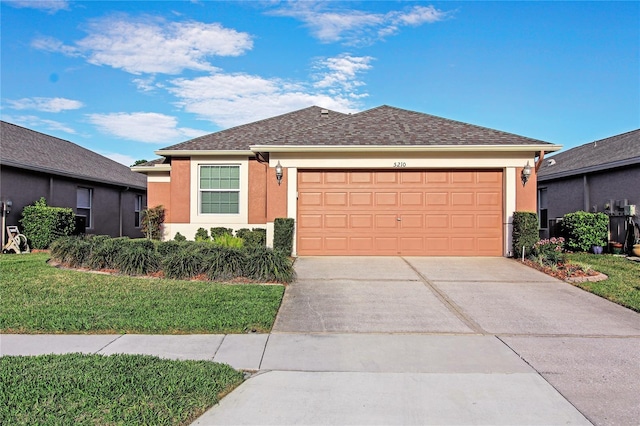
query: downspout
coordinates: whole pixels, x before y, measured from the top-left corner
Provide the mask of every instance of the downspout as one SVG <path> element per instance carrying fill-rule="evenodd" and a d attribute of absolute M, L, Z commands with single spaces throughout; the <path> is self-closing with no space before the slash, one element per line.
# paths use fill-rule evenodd
<path fill-rule="evenodd" d="M 48 201 L 49 205 L 55 205 L 53 202 L 54 191 L 53 187 L 54 185 L 54 180 L 53 176 L 50 176 L 49 183 L 49 196 Z"/>

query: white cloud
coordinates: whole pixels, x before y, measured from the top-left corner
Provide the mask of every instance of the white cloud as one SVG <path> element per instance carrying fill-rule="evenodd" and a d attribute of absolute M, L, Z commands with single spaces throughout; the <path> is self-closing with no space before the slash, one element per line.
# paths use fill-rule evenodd
<path fill-rule="evenodd" d="M 154 74 L 150 76 L 145 78 L 136 78 L 132 79 L 132 81 L 140 91 L 146 92 L 153 91 L 156 89 L 165 87 L 163 83 L 156 82 Z"/>
<path fill-rule="evenodd" d="M 128 166 L 130 166 L 135 163 L 136 159 L 128 155 L 116 153 L 104 152 L 97 152 L 101 155 L 122 164 Z"/>
<path fill-rule="evenodd" d="M 91 123 L 98 127 L 100 131 L 125 139 L 141 142 L 150 143 L 160 143 L 177 142 L 206 134 L 207 132 L 189 128 L 179 128 L 177 118 L 159 113 L 138 112 L 132 113 L 117 112 L 119 113 L 99 114 L 91 114 L 87 115 Z"/>
<path fill-rule="evenodd" d="M 31 115 L 15 116 L 7 115 L 3 115 L 2 120 L 9 122 L 28 128 L 36 129 L 37 128 L 44 128 L 48 131 L 60 131 L 71 134 L 76 134 L 77 132 L 72 128 L 64 124 L 57 121 L 45 119 Z"/>
<path fill-rule="evenodd" d="M 60 10 L 69 10 L 69 2 L 66 0 L 4 0 L 4 2 L 8 4 L 17 8 L 30 8 L 43 10 L 51 14 L 55 13 Z"/>
<path fill-rule="evenodd" d="M 194 21 L 178 22 L 168 22 L 159 18 L 148 18 L 135 19 L 120 15 L 115 17 L 105 18 L 91 21 L 86 30 L 89 35 L 70 46 L 50 37 L 38 38 L 32 42 L 32 46 L 45 50 L 59 52 L 72 56 L 82 55 L 93 65 L 107 65 L 133 74 L 152 73 L 178 74 L 185 69 L 204 71 L 213 71 L 217 69 L 206 60 L 213 56 L 238 56 L 251 49 L 253 45 L 251 37 L 247 34 L 226 28 L 217 23 L 208 24 Z"/>
<path fill-rule="evenodd" d="M 73 110 L 81 108 L 84 106 L 82 102 L 65 98 L 53 98 L 36 97 L 32 98 L 24 98 L 17 100 L 8 100 L 6 101 L 12 109 L 21 110 L 28 109 L 56 113 L 67 110 Z"/>
<path fill-rule="evenodd" d="M 313 36 L 323 42 L 342 42 L 353 45 L 367 44 L 397 33 L 402 26 L 417 26 L 427 23 L 433 23 L 444 19 L 450 14 L 437 9 L 433 6 L 414 6 L 403 11 L 392 11 L 385 14 L 346 9 L 327 10 L 328 3 L 300 2 L 293 2 L 282 8 L 273 12 L 274 15 L 291 17 L 301 20 L 310 30 Z"/>
<path fill-rule="evenodd" d="M 358 74 L 370 68 L 371 57 L 357 57 L 344 54 L 333 58 L 321 59 L 317 65 L 316 83 L 312 85 L 300 82 L 294 82 L 277 79 L 267 79 L 259 76 L 246 74 L 226 74 L 218 73 L 193 79 L 176 79 L 171 82 L 174 86 L 167 89 L 179 99 L 178 106 L 182 107 L 188 112 L 193 113 L 222 127 L 229 127 L 261 119 L 314 105 L 320 106 L 347 113 L 358 111 L 358 100 L 368 94 L 358 92 L 357 88 L 365 84 L 358 79 Z"/>

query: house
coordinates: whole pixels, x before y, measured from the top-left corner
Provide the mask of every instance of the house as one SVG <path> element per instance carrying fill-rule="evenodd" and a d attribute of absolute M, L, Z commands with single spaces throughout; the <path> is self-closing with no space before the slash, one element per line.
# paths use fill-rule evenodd
<path fill-rule="evenodd" d="M 640 206 L 640 129 L 585 144 L 554 155 L 543 162 L 538 174 L 538 210 L 542 237 L 553 236 L 558 233 L 557 224 L 564 214 L 578 211 L 597 212 L 604 212 L 610 216 L 610 240 L 624 242 L 630 214 L 633 208 L 624 207 L 630 205 Z M 636 208 L 636 222 L 638 217 Z"/>
<path fill-rule="evenodd" d="M 148 175 L 149 206 L 162 205 L 166 207 L 165 238 L 172 238 L 178 232 L 192 240 L 198 227 L 267 228 L 267 241 L 272 241 L 274 218 L 283 217 L 295 218 L 294 252 L 298 255 L 470 255 L 503 256 L 511 252 L 511 219 L 514 211 L 536 211 L 535 170 L 528 185 L 522 185 L 522 169 L 532 170 L 537 155 L 558 150 L 559 146 L 538 140 L 394 107 L 382 106 L 351 115 L 315 106 L 217 132 L 159 150 L 161 159 L 132 169 Z"/>
<path fill-rule="evenodd" d="M 19 225 L 23 208 L 44 196 L 49 206 L 72 208 L 86 229 L 86 233 L 116 236 L 143 237 L 140 226 L 141 212 L 146 207 L 146 179 L 138 173 L 132 172 L 128 167 L 67 141 L 6 122 L 1 121 L 0 182 L 0 199 L 9 212 L 6 216 L 6 225 Z"/>

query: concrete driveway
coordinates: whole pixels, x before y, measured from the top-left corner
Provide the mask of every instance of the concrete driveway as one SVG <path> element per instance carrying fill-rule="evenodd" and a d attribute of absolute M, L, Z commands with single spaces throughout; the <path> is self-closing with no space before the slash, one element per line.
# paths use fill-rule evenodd
<path fill-rule="evenodd" d="M 295 262 L 299 281 L 288 287 L 274 327 L 272 339 L 279 333 L 319 333 L 305 338 L 312 340 L 287 348 L 289 358 L 322 359 L 335 368 L 324 368 L 316 362 L 297 366 L 298 371 L 334 371 L 340 360 L 353 356 L 373 367 L 384 355 L 368 357 L 355 346 L 325 343 L 332 336 L 325 333 L 338 333 L 349 342 L 357 341 L 353 333 L 381 333 L 420 334 L 422 338 L 445 348 L 438 360 L 420 353 L 417 343 L 391 342 L 398 348 L 397 359 L 421 359 L 431 365 L 440 365 L 446 357 L 459 369 L 472 359 L 505 360 L 473 345 L 468 340 L 482 336 L 511 351 L 514 355 L 594 424 L 637 425 L 640 414 L 640 315 L 506 258 L 374 257 L 302 257 Z M 432 340 L 442 334 L 451 336 L 457 343 L 453 346 Z M 432 370 L 417 362 L 420 367 L 411 371 L 447 373 L 446 369 Z M 523 388 L 504 382 L 504 386 L 527 393 Z M 465 422 L 461 417 L 450 422 Z M 526 419 L 509 419 L 517 423 Z M 267 350 L 264 360 L 270 359 Z M 375 353 L 375 346 L 368 347 Z"/>

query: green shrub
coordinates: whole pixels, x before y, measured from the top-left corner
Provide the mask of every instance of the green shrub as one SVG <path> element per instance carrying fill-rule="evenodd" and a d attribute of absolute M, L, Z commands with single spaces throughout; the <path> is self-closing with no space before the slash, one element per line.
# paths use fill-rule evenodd
<path fill-rule="evenodd" d="M 214 239 L 220 236 L 225 235 L 233 235 L 233 229 L 224 227 L 213 227 L 210 229 L 211 233 L 211 239 Z"/>
<path fill-rule="evenodd" d="M 214 238 L 214 244 L 220 246 L 225 247 L 242 248 L 244 244 L 244 240 L 242 238 L 234 237 L 229 234 L 222 234 Z"/>
<path fill-rule="evenodd" d="M 293 238 L 295 221 L 291 218 L 276 218 L 274 221 L 274 237 L 273 246 L 274 250 L 281 251 L 287 256 L 291 256 L 293 245 Z"/>
<path fill-rule="evenodd" d="M 210 280 L 218 281 L 219 280 L 228 280 L 234 278 L 243 276 L 244 270 L 246 268 L 248 256 L 245 251 L 236 248 L 218 247 L 218 250 L 208 255 L 205 259 L 205 263 L 209 265 L 206 273 Z"/>
<path fill-rule="evenodd" d="M 147 239 L 158 240 L 162 240 L 162 225 L 165 219 L 165 208 L 161 205 L 154 207 L 142 211 L 142 231 Z"/>
<path fill-rule="evenodd" d="M 162 262 L 163 270 L 165 277 L 175 279 L 189 279 L 198 275 L 204 271 L 205 262 L 202 253 L 183 250 L 180 250 L 167 256 Z"/>
<path fill-rule="evenodd" d="M 528 212 L 514 212 L 513 219 L 512 247 L 515 258 L 521 258 L 523 253 L 523 246 L 525 257 L 532 253 L 534 244 L 539 240 L 538 223 L 537 213 Z"/>
<path fill-rule="evenodd" d="M 22 228 L 22 232 L 27 238 L 31 247 L 37 249 L 47 249 L 53 241 L 62 236 L 69 236 L 74 232 L 75 226 L 75 217 L 72 209 L 68 208 L 51 207 L 47 206 L 45 198 L 42 197 L 32 205 L 24 207 L 20 221 Z"/>
<path fill-rule="evenodd" d="M 121 237 L 117 238 L 107 238 L 94 244 L 87 264 L 91 269 L 116 269 L 116 259 L 118 255 L 128 243 L 129 239 L 128 237 Z"/>
<path fill-rule="evenodd" d="M 609 219 L 607 215 L 603 213 L 590 213 L 582 211 L 570 213 L 563 216 L 562 225 L 562 229 L 565 236 L 567 249 L 573 251 L 579 251 L 586 252 L 593 246 L 606 246 L 608 237 L 608 231 Z"/>
<path fill-rule="evenodd" d="M 179 232 L 177 232 L 174 237 L 174 241 L 181 242 L 186 241 L 186 237 L 184 236 Z"/>
<path fill-rule="evenodd" d="M 236 237 L 242 238 L 244 241 L 244 247 L 264 247 L 266 242 L 266 229 L 260 228 L 253 228 L 251 231 L 247 228 L 241 228 L 236 231 Z"/>
<path fill-rule="evenodd" d="M 566 255 L 564 252 L 564 238 L 558 238 L 544 239 L 535 243 L 533 249 L 533 254 L 534 260 L 543 265 L 553 266 L 559 263 L 565 263 Z"/>
<path fill-rule="evenodd" d="M 245 273 L 247 277 L 260 281 L 272 282 L 273 281 L 287 283 L 292 282 L 295 278 L 295 272 L 293 266 L 293 262 L 283 252 L 277 251 L 264 247 L 257 247 L 249 251 L 249 255 L 247 261 L 247 265 Z"/>
<path fill-rule="evenodd" d="M 50 251 L 52 259 L 58 262 L 64 263 L 68 263 L 67 257 L 76 243 L 77 237 L 71 236 L 67 236 L 65 237 L 61 237 L 57 239 L 50 244 Z"/>
<path fill-rule="evenodd" d="M 158 270 L 160 266 L 160 257 L 154 248 L 150 249 L 137 241 L 131 241 L 123 247 L 116 257 L 116 266 L 123 274 L 130 275 L 144 275 Z"/>
<path fill-rule="evenodd" d="M 195 240 L 196 242 L 205 241 L 210 241 L 210 238 L 208 232 L 205 228 L 199 227 L 195 235 Z"/>
<path fill-rule="evenodd" d="M 156 246 L 156 250 L 160 256 L 165 257 L 176 253 L 184 248 L 187 242 L 182 242 L 175 240 L 171 240 L 169 241 L 165 241 L 159 242 Z"/>

